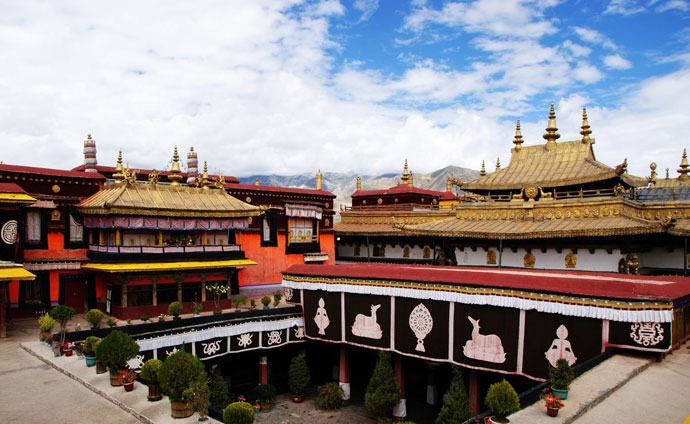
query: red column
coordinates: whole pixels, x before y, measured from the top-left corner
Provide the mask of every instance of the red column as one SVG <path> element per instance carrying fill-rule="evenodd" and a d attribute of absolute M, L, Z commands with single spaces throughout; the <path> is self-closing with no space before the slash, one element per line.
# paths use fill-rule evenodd
<path fill-rule="evenodd" d="M 260 366 L 259 375 L 259 384 L 267 384 L 268 382 L 268 376 L 267 357 L 265 356 L 261 356 L 259 362 Z"/>
<path fill-rule="evenodd" d="M 393 411 L 393 416 L 397 418 L 402 418 L 406 417 L 406 407 L 405 386 L 404 369 L 401 355 L 397 354 L 393 354 L 395 359 L 394 366 L 395 373 L 395 377 L 400 389 L 400 400 L 397 405 L 394 406 Z"/>
<path fill-rule="evenodd" d="M 437 404 L 438 400 L 438 388 L 435 381 L 435 375 L 437 367 L 437 363 L 427 362 L 428 371 L 427 392 L 426 403 L 432 406 Z"/>
<path fill-rule="evenodd" d="M 349 401 L 351 393 L 350 389 L 349 374 L 349 357 L 346 348 L 346 344 L 341 344 L 340 349 L 339 374 L 339 385 L 343 391 L 343 400 Z"/>
<path fill-rule="evenodd" d="M 470 404 L 478 414 L 480 409 L 479 393 L 478 374 L 476 370 L 470 369 L 469 372 L 469 387 L 468 392 Z"/>

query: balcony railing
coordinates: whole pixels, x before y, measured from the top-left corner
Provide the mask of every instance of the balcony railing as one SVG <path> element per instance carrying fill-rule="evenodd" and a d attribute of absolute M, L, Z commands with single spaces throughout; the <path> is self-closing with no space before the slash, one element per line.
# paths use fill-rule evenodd
<path fill-rule="evenodd" d="M 299 243 L 315 243 L 319 241 L 319 236 L 317 235 L 290 235 L 288 238 L 288 244 Z"/>
<path fill-rule="evenodd" d="M 238 252 L 242 249 L 240 245 L 208 245 L 186 246 L 126 246 L 104 245 L 92 245 L 88 246 L 90 251 L 112 254 L 152 254 L 181 253 L 194 253 L 217 252 Z"/>

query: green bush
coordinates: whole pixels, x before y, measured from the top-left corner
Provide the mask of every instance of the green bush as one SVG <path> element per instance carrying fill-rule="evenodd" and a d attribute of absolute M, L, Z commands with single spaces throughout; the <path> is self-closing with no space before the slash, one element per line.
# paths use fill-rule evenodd
<path fill-rule="evenodd" d="M 170 304 L 168 308 L 168 314 L 171 315 L 175 318 L 179 317 L 183 310 L 183 306 L 181 302 L 177 301 L 175 301 Z"/>
<path fill-rule="evenodd" d="M 254 409 L 248 402 L 235 402 L 228 405 L 223 412 L 223 420 L 224 424 L 251 424 L 254 420 Z"/>
<path fill-rule="evenodd" d="M 301 354 L 292 359 L 289 369 L 288 381 L 290 392 L 295 395 L 303 395 L 310 383 L 310 373 L 305 358 Z"/>
<path fill-rule="evenodd" d="M 550 366 L 549 373 L 551 384 L 552 389 L 561 390 L 569 390 L 571 384 L 574 379 L 574 373 L 566 359 L 561 358 L 557 362 L 556 368 Z"/>
<path fill-rule="evenodd" d="M 99 328 L 104 316 L 103 312 L 98 309 L 91 309 L 86 313 L 85 318 L 88 323 L 91 324 L 92 328 Z"/>
<path fill-rule="evenodd" d="M 116 327 L 118 321 L 112 318 L 109 318 L 106 323 L 111 328 Z"/>
<path fill-rule="evenodd" d="M 150 319 L 149 316 L 145 315 L 142 315 L 140 318 L 141 321 L 146 322 Z"/>
<path fill-rule="evenodd" d="M 276 388 L 271 384 L 260 384 L 254 388 L 253 392 L 258 401 L 262 404 L 267 404 L 271 402 L 275 399 L 277 392 Z"/>
<path fill-rule="evenodd" d="M 263 307 L 267 307 L 269 306 L 271 302 L 271 298 L 267 295 L 266 295 L 262 297 L 260 301 L 265 306 Z"/>
<path fill-rule="evenodd" d="M 491 385 L 485 398 L 485 403 L 495 415 L 501 418 L 505 418 L 510 415 L 520 410 L 519 398 L 513 387 L 505 380 L 502 381 Z"/>
<path fill-rule="evenodd" d="M 365 408 L 376 417 L 386 419 L 389 411 L 400 400 L 400 390 L 391 365 L 391 356 L 389 352 L 383 351 L 379 351 L 379 358 L 371 378 L 366 389 L 365 396 Z"/>
<path fill-rule="evenodd" d="M 133 340 L 131 336 L 119 330 L 113 330 L 96 346 L 96 356 L 97 360 L 107 365 L 111 374 L 116 374 L 117 372 L 125 369 L 126 362 L 134 357 L 139 351 L 139 345 Z"/>
<path fill-rule="evenodd" d="M 159 384 L 158 374 L 162 361 L 155 359 L 148 359 L 140 371 L 140 375 L 142 379 L 151 384 Z"/>
<path fill-rule="evenodd" d="M 49 312 L 50 316 L 56 321 L 60 324 L 60 334 L 61 332 L 60 344 L 64 343 L 67 322 L 73 317 L 76 312 L 74 308 L 64 305 L 57 305 Z"/>
<path fill-rule="evenodd" d="M 280 291 L 276 291 L 273 295 L 274 301 L 274 307 L 277 307 L 279 304 L 282 298 L 282 294 Z"/>
<path fill-rule="evenodd" d="M 210 390 L 207 381 L 199 381 L 192 383 L 192 385 L 183 392 L 183 400 L 190 403 L 194 411 L 199 413 L 200 418 L 206 418 L 208 415 L 208 411 L 210 399 Z"/>
<path fill-rule="evenodd" d="M 465 389 L 461 371 L 459 366 L 453 366 L 453 378 L 447 393 L 443 401 L 443 405 L 439 414 L 436 419 L 436 424 L 450 424 L 464 422 L 476 415 L 475 412 L 470 405 L 468 395 Z"/>
<path fill-rule="evenodd" d="M 331 382 L 317 387 L 317 397 L 315 403 L 318 408 L 325 410 L 332 410 L 339 409 L 343 403 L 343 389 L 337 384 L 339 383 Z"/>
<path fill-rule="evenodd" d="M 164 393 L 169 396 L 171 401 L 183 401 L 183 392 L 193 384 L 200 381 L 206 381 L 207 375 L 203 363 L 196 357 L 187 352 L 182 348 L 175 353 L 167 357 L 159 369 L 158 376 L 159 381 Z"/>
<path fill-rule="evenodd" d="M 50 315 L 46 314 L 41 316 L 38 319 L 39 327 L 41 332 L 51 332 L 55 325 L 56 321 Z"/>
<path fill-rule="evenodd" d="M 93 357 L 95 356 L 95 352 L 96 346 L 101 339 L 99 337 L 93 336 L 88 336 L 85 341 L 84 344 L 84 352 L 86 356 Z"/>
<path fill-rule="evenodd" d="M 243 305 L 247 303 L 247 297 L 243 295 L 233 298 L 232 302 L 236 305 L 235 306 L 238 308 Z"/>
<path fill-rule="evenodd" d="M 228 405 L 230 398 L 228 386 L 220 371 L 220 367 L 215 367 L 212 371 L 209 386 L 211 392 L 210 397 L 210 404 L 216 408 L 221 409 Z"/>

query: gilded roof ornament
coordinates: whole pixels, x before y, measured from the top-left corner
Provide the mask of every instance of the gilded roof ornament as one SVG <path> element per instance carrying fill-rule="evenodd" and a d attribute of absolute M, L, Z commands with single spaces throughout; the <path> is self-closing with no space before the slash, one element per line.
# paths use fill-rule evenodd
<path fill-rule="evenodd" d="M 322 190 L 322 175 L 320 169 L 319 169 L 316 176 L 316 190 Z"/>
<path fill-rule="evenodd" d="M 616 175 L 622 175 L 622 174 L 627 172 L 627 166 L 628 166 L 627 162 L 627 158 L 625 158 L 623 163 L 622 163 L 617 166 L 616 165 L 615 171 Z"/>
<path fill-rule="evenodd" d="M 448 177 L 447 176 L 446 188 L 446 192 L 449 192 L 449 194 L 452 190 L 452 185 L 451 181 L 452 175 Z"/>
<path fill-rule="evenodd" d="M 254 184 L 255 186 L 259 186 L 260 185 L 260 181 L 259 177 L 256 177 Z"/>
<path fill-rule="evenodd" d="M 218 175 L 218 177 L 214 179 L 214 185 L 215 187 L 220 189 L 224 189 L 225 185 L 225 182 L 223 174 L 222 176 L 222 171 L 219 170 Z"/>
<path fill-rule="evenodd" d="M 152 169 L 148 176 L 148 180 L 150 184 L 155 185 L 159 183 L 160 179 L 160 174 L 154 169 Z"/>
<path fill-rule="evenodd" d="M 656 179 L 657 175 L 656 171 L 657 165 L 655 162 L 652 162 L 649 167 L 650 167 L 651 173 L 650 172 L 649 182 L 650 182 L 652 186 L 656 185 Z"/>
<path fill-rule="evenodd" d="M 482 160 L 482 163 L 480 171 L 480 176 L 485 176 L 486 174 L 485 166 L 485 162 L 486 161 Z"/>
<path fill-rule="evenodd" d="M 413 174 L 410 170 L 408 177 L 408 185 L 409 187 L 413 187 L 414 185 Z"/>
<path fill-rule="evenodd" d="M 554 103 L 551 103 L 549 117 L 548 125 L 546 129 L 546 133 L 542 137 L 547 141 L 545 147 L 548 151 L 553 149 L 556 145 L 556 140 L 561 136 L 557 132 L 558 128 L 556 126 L 556 119 L 554 107 Z"/>
<path fill-rule="evenodd" d="M 118 157 L 115 169 L 115 171 L 112 176 L 115 181 L 115 183 L 120 183 L 123 181 L 124 177 L 123 171 L 122 152 L 123 151 L 119 150 Z"/>
<path fill-rule="evenodd" d="M 669 168 L 666 168 L 666 177 L 664 178 L 669 179 Z"/>
<path fill-rule="evenodd" d="M 137 171 L 134 171 L 130 170 L 129 164 L 128 161 L 125 169 L 124 169 L 122 173 L 124 181 L 128 184 L 131 185 L 135 183 L 137 178 Z"/>
<path fill-rule="evenodd" d="M 408 170 L 408 164 L 407 159 L 405 159 L 404 168 L 403 175 L 402 173 L 401 179 L 401 183 L 404 183 L 409 185 L 409 176 L 410 174 Z"/>
<path fill-rule="evenodd" d="M 181 174 L 178 151 L 176 145 L 174 148 L 173 161 L 171 167 L 170 172 L 167 177 L 170 182 L 172 186 L 176 186 L 180 185 L 180 182 L 183 178 Z"/>
<path fill-rule="evenodd" d="M 500 158 L 498 157 L 497 156 L 496 167 L 496 171 L 499 171 L 501 168 L 500 162 Z"/>
<path fill-rule="evenodd" d="M 590 135 L 592 132 L 590 126 L 588 123 L 586 108 L 583 108 L 583 120 L 580 133 L 583 137 L 582 138 L 582 143 L 593 143 L 592 138 L 591 140 Z"/>
<path fill-rule="evenodd" d="M 690 171 L 688 162 L 687 157 L 686 149 L 684 149 L 680 166 L 680 168 L 676 171 L 680 174 L 678 178 L 679 181 L 686 181 L 690 179 L 690 177 L 687 175 Z"/>
<path fill-rule="evenodd" d="M 518 119 L 517 121 L 515 135 L 513 142 L 515 145 L 515 150 L 518 151 L 521 149 L 521 146 L 524 141 L 521 133 L 520 124 L 520 120 Z"/>
<path fill-rule="evenodd" d="M 362 191 L 361 180 L 360 176 L 357 176 L 356 183 L 356 191 Z"/>
<path fill-rule="evenodd" d="M 207 169 L 207 163 L 208 162 L 204 161 L 204 165 L 203 172 L 201 179 L 201 188 L 204 189 L 209 189 L 209 181 L 210 181 Z"/>

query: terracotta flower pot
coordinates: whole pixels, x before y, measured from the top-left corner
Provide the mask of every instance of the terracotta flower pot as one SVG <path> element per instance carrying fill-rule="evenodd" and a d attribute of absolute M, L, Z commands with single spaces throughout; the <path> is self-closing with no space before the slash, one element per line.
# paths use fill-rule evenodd
<path fill-rule="evenodd" d="M 302 403 L 304 399 L 303 395 L 291 395 L 291 398 L 294 403 Z"/>
<path fill-rule="evenodd" d="M 111 386 L 115 387 L 123 385 L 118 375 L 116 374 L 112 374 L 112 372 L 109 376 Z"/>
<path fill-rule="evenodd" d="M 134 388 L 134 382 L 130 383 L 123 384 L 125 391 L 132 391 Z"/>

